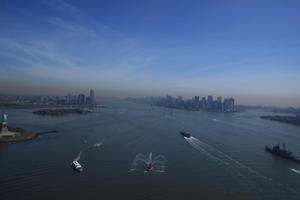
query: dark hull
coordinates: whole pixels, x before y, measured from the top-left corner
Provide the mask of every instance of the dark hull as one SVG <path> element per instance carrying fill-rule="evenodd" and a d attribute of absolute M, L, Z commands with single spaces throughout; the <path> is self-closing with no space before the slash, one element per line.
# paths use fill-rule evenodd
<path fill-rule="evenodd" d="M 274 150 L 266 146 L 265 148 L 265 152 L 266 151 L 274 155 L 285 159 L 288 160 L 299 163 L 300 165 L 300 159 L 297 158 L 293 156 L 289 155 L 285 155 L 279 152 L 275 152 Z"/>
<path fill-rule="evenodd" d="M 179 133 L 184 137 L 189 138 L 192 136 L 188 133 L 184 131 L 180 131 Z"/>

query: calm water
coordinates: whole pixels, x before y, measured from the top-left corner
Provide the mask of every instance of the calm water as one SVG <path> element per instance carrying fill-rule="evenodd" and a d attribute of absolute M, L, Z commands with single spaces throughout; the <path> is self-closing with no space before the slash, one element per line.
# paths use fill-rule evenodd
<path fill-rule="evenodd" d="M 219 199 L 300 199 L 300 174 L 290 169 L 300 170 L 300 165 L 275 158 L 263 150 L 265 144 L 269 145 L 279 142 L 284 142 L 295 154 L 300 155 L 300 127 L 261 119 L 258 117 L 263 113 L 251 111 L 232 114 L 222 114 L 173 110 L 145 105 L 119 101 L 106 102 L 109 107 L 89 115 L 71 115 L 64 117 L 45 117 L 32 115 L 30 110 L 8 110 L 10 125 L 22 127 L 35 132 L 46 130 L 57 129 L 60 133 L 45 135 L 29 142 L 1 146 L 0 153 L 0 199 L 31 199 L 129 199 L 133 200 L 148 199 Z M 163 154 L 167 160 L 165 173 L 128 172 L 136 153 L 149 154 L 150 151 L 154 155 Z M 75 174 L 68 164 L 84 149 L 80 161 L 85 170 L 80 174 Z M 179 135 L 178 131 L 183 129 L 190 131 L 194 137 L 191 141 L 187 141 Z M 104 142 L 99 148 L 93 147 L 96 142 Z"/>

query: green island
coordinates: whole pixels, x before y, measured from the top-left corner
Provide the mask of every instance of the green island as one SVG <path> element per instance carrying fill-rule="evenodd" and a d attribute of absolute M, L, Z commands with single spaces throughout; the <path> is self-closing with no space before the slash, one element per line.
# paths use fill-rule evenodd
<path fill-rule="evenodd" d="M 70 109 L 42 109 L 31 112 L 34 114 L 41 115 L 45 115 L 60 116 L 68 114 L 86 114 L 91 113 L 91 111 L 84 109 L 77 108 L 74 108 Z"/>
<path fill-rule="evenodd" d="M 296 115 L 297 116 L 286 116 L 280 115 L 277 115 L 273 116 L 262 116 L 259 118 L 264 119 L 268 119 L 276 121 L 283 122 L 291 124 L 300 126 L 300 116 Z"/>
<path fill-rule="evenodd" d="M 59 132 L 55 130 L 40 132 L 36 133 L 32 133 L 22 128 L 14 128 L 10 126 L 7 126 L 7 130 L 9 134 L 6 134 L 1 137 L 0 135 L 0 143 L 8 143 L 26 141 L 31 140 L 38 137 L 38 136 L 49 133 L 55 133 Z M 0 132 L 2 132 L 3 128 L 4 130 L 3 124 L 0 128 Z"/>
<path fill-rule="evenodd" d="M 45 131 L 37 133 L 32 133 L 22 128 L 15 128 L 7 125 L 7 114 L 3 113 L 2 117 L 2 121 L 0 125 L 0 143 L 10 143 L 15 142 L 26 141 L 34 139 L 43 134 L 51 133 L 55 133 L 59 132 L 55 130 Z"/>

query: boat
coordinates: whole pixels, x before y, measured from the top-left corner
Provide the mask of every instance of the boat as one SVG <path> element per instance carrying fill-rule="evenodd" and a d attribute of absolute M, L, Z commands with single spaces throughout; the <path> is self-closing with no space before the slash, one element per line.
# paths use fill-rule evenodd
<path fill-rule="evenodd" d="M 279 147 L 281 146 L 278 144 L 276 145 L 275 145 L 271 147 L 265 146 L 265 151 L 272 153 L 272 154 L 288 160 L 294 161 L 295 162 L 300 163 L 300 159 L 293 155 L 293 153 L 287 149 L 286 148 L 284 144 L 283 147 Z"/>
<path fill-rule="evenodd" d="M 183 137 L 190 138 L 191 137 L 190 133 L 189 133 L 185 131 L 181 131 L 179 132 Z"/>
<path fill-rule="evenodd" d="M 150 172 L 148 171 L 153 171 L 154 169 L 153 165 L 151 164 L 153 163 L 150 163 L 148 164 L 147 165 L 146 171 Z"/>
<path fill-rule="evenodd" d="M 78 161 L 74 161 L 70 164 L 71 168 L 74 168 L 72 169 L 78 172 L 82 172 L 83 170 L 82 166 L 80 165 Z"/>

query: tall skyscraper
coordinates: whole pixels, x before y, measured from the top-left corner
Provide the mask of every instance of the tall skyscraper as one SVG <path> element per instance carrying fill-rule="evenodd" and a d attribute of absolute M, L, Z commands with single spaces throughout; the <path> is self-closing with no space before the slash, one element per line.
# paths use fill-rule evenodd
<path fill-rule="evenodd" d="M 205 97 L 202 97 L 201 103 L 200 108 L 201 106 L 201 109 L 205 110 L 206 108 L 207 102 Z"/>
<path fill-rule="evenodd" d="M 197 111 L 199 108 L 200 104 L 200 100 L 199 96 L 195 96 L 194 99 L 194 104 L 196 105 L 194 105 Z"/>
<path fill-rule="evenodd" d="M 230 112 L 234 112 L 235 111 L 234 102 L 234 98 L 230 98 L 229 101 L 229 108 Z"/>
<path fill-rule="evenodd" d="M 233 112 L 235 111 L 234 102 L 235 104 L 234 99 L 235 98 L 230 98 L 228 99 L 224 99 L 223 106 L 224 113 L 225 112 Z"/>
<path fill-rule="evenodd" d="M 82 105 L 85 104 L 85 95 L 83 94 L 79 94 L 78 97 L 78 104 Z"/>
<path fill-rule="evenodd" d="M 208 95 L 207 102 L 207 109 L 210 110 L 212 109 L 213 105 L 213 96 L 212 95 Z"/>
<path fill-rule="evenodd" d="M 223 110 L 222 97 L 220 96 L 218 97 L 217 98 L 217 108 L 218 106 L 217 110 L 220 112 L 223 112 Z"/>
<path fill-rule="evenodd" d="M 225 98 L 223 102 L 223 108 L 224 112 L 229 112 L 230 111 L 229 106 L 229 99 Z"/>
<path fill-rule="evenodd" d="M 70 104 L 72 99 L 72 95 L 70 94 L 68 94 L 65 98 L 66 102 L 64 103 L 69 104 Z"/>
<path fill-rule="evenodd" d="M 89 97 L 90 104 L 95 104 L 95 94 L 94 90 L 91 89 L 90 92 L 90 99 Z"/>

